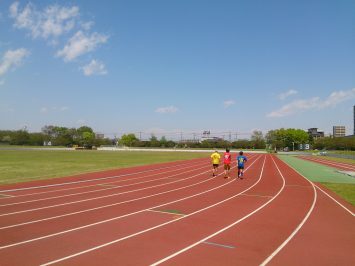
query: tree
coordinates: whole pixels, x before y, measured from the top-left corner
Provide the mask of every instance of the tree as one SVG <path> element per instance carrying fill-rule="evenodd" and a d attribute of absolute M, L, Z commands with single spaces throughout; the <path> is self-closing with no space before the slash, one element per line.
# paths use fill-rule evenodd
<path fill-rule="evenodd" d="M 305 144 L 309 143 L 309 138 L 308 133 L 301 129 L 288 129 L 280 128 L 282 129 L 270 130 L 266 135 L 266 140 L 269 145 L 274 149 L 279 149 L 288 147 L 289 149 L 293 149 L 293 148 L 297 149 L 299 143 L 300 144 Z"/>
<path fill-rule="evenodd" d="M 126 134 L 122 135 L 121 139 L 119 140 L 119 144 L 121 145 L 130 147 L 133 146 L 136 141 L 138 141 L 138 139 L 135 135 L 135 134 L 130 133 L 132 134 Z"/>
<path fill-rule="evenodd" d="M 261 131 L 254 130 L 251 136 L 251 144 L 253 148 L 260 149 L 264 149 L 266 145 L 265 144 L 265 140 L 263 135 Z"/>
<path fill-rule="evenodd" d="M 160 143 L 156 136 L 155 135 L 151 135 L 150 142 L 150 146 L 153 147 L 160 147 Z"/>

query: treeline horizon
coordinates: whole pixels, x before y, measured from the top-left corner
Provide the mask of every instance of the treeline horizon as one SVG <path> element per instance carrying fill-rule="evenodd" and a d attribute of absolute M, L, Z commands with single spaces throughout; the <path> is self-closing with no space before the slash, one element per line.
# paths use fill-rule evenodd
<path fill-rule="evenodd" d="M 0 144 L 38 146 L 43 146 L 50 143 L 51 146 L 62 146 L 69 147 L 78 146 L 88 148 L 103 146 L 110 146 L 115 145 L 131 147 L 147 147 L 176 148 L 223 148 L 248 149 L 292 150 L 299 150 L 301 143 L 303 148 L 305 144 L 309 144 L 312 149 L 355 150 L 355 137 L 337 137 L 339 138 L 327 137 L 321 138 L 314 140 L 305 130 L 289 128 L 287 129 L 282 128 L 268 131 L 264 136 L 261 131 L 253 131 L 250 139 L 241 139 L 230 141 L 222 139 L 212 140 L 205 140 L 201 142 L 197 140 L 181 141 L 168 140 L 163 135 L 159 140 L 153 133 L 149 140 L 139 140 L 136 135 L 132 133 L 122 135 L 120 138 L 104 138 L 99 134 L 95 134 L 92 128 L 87 126 L 82 126 L 78 128 L 69 128 L 60 126 L 46 125 L 38 132 L 31 133 L 24 129 L 20 130 L 0 130 Z"/>

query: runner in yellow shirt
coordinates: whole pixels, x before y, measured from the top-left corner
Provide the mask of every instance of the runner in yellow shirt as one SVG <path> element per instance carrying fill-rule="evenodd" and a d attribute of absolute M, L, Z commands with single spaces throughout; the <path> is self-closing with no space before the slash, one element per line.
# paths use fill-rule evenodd
<path fill-rule="evenodd" d="M 220 159 L 221 157 L 217 150 L 210 156 L 212 160 L 213 171 L 213 175 L 212 175 L 213 177 L 217 175 L 219 163 L 220 163 Z"/>

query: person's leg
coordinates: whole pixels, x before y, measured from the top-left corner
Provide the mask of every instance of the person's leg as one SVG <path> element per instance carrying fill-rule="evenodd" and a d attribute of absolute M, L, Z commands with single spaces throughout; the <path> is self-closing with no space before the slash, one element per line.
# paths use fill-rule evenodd
<path fill-rule="evenodd" d="M 227 168 L 227 178 L 230 178 L 230 166 L 228 163 Z"/>

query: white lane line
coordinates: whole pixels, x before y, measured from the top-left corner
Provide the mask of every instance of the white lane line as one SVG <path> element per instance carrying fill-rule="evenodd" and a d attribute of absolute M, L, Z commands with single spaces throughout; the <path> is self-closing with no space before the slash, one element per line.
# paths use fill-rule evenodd
<path fill-rule="evenodd" d="M 319 161 L 323 162 L 336 164 L 338 165 L 347 166 L 355 168 L 355 165 L 354 164 L 342 162 L 330 160 L 312 157 L 310 159 Z"/>
<path fill-rule="evenodd" d="M 314 209 L 317 199 L 317 193 L 314 184 L 305 177 L 296 171 L 293 167 L 289 166 L 299 174 L 310 183 L 313 189 L 314 193 L 313 203 L 312 204 L 308 212 L 302 221 L 295 229 L 285 241 L 270 255 L 260 264 L 260 266 L 264 266 L 270 262 L 286 245 L 290 242 L 292 238 L 296 235 L 306 222 Z M 277 168 L 281 175 L 281 173 L 278 167 Z M 274 160 L 275 165 L 277 166 L 275 162 Z"/>
<path fill-rule="evenodd" d="M 233 223 L 210 235 L 174 253 L 158 261 L 151 264 L 151 266 L 155 266 L 165 262 L 183 253 L 200 244 L 205 242 L 211 238 L 229 229 L 239 223 L 248 218 L 257 212 L 262 209 L 275 199 L 283 190 L 285 185 L 285 180 L 282 175 L 283 181 L 283 185 L 275 196 L 264 204 L 262 205 L 258 208 L 241 218 Z M 254 185 L 247 189 L 248 190 L 249 190 L 257 184 L 261 180 L 263 175 L 266 158 L 266 155 L 265 157 L 260 175 L 258 180 Z M 239 194 L 244 194 L 245 192 L 244 190 L 244 192 Z"/>
<path fill-rule="evenodd" d="M 338 201 L 322 189 L 318 186 L 315 183 L 314 186 L 322 192 L 337 204 L 353 216 L 355 215 L 354 213 Z"/>
<path fill-rule="evenodd" d="M 107 195 L 98 197 L 90 198 L 82 200 L 69 202 L 53 205 L 46 206 L 37 208 L 35 208 L 19 211 L 8 213 L 0 214 L 0 217 L 18 214 L 35 211 L 52 208 L 69 205 L 84 202 L 100 199 L 104 198 L 113 197 L 119 195 L 126 194 L 139 191 L 145 190 L 147 189 L 159 187 L 171 184 L 178 182 L 181 182 L 190 178 L 184 178 L 186 179 L 181 179 L 166 183 L 158 185 L 147 187 L 140 189 L 133 190 L 117 193 Z M 202 166 L 204 167 L 196 168 L 185 172 L 189 172 L 205 168 L 206 166 Z M 170 175 L 170 177 L 177 176 L 181 175 L 181 171 L 180 173 L 174 175 Z M 107 188 L 105 189 L 100 189 L 103 190 L 108 190 L 112 188 Z M 165 177 L 161 179 L 169 179 Z"/>
<path fill-rule="evenodd" d="M 17 202 L 5 204 L 0 205 L 0 207 L 3 207 L 17 205 L 29 203 L 42 201 L 61 198 L 79 195 L 87 194 L 97 192 L 110 190 L 118 188 L 127 187 L 136 185 L 146 183 L 162 180 L 167 179 L 167 176 L 163 176 L 165 177 L 154 179 L 148 180 L 140 182 L 117 186 L 112 183 L 116 183 L 124 181 L 130 181 L 134 179 L 128 180 L 123 180 L 112 182 L 93 185 L 96 187 L 100 185 L 103 186 L 109 186 L 109 187 L 93 190 L 75 193 L 57 196 L 50 197 L 31 200 L 19 202 Z M 180 171 L 187 168 L 191 168 L 190 167 L 186 167 L 169 171 L 168 171 L 140 177 L 137 179 L 144 179 L 148 177 L 152 177 L 153 176 L 166 174 L 172 172 Z M 179 172 L 181 173 L 185 173 L 196 170 L 196 168 L 195 168 L 185 172 Z M 201 168 L 206 167 L 205 165 Z M 177 175 L 172 175 L 175 176 Z"/>
<path fill-rule="evenodd" d="M 102 196 L 85 199 L 76 201 L 67 202 L 59 204 L 52 205 L 41 207 L 29 209 L 8 213 L 0 214 L 0 217 L 8 216 L 18 214 L 24 213 L 41 210 L 53 208 L 63 206 L 90 201 L 106 198 L 112 197 L 116 196 L 135 192 L 144 190 L 163 186 L 168 185 L 174 183 L 181 182 L 189 178 L 184 178 L 186 179 L 181 179 L 157 185 L 148 187 L 144 187 L 144 188 L 127 191 L 116 193 L 111 194 Z M 197 170 L 202 169 L 207 167 L 205 166 L 199 168 L 187 171 L 186 172 L 196 171 Z M 111 188 L 107 188 L 105 189 L 101 189 L 104 190 L 113 189 Z M 172 176 L 178 175 L 181 175 L 181 173 L 179 173 Z M 168 178 L 164 178 L 162 179 L 166 179 Z"/>
<path fill-rule="evenodd" d="M 143 174 L 150 172 L 179 167 L 184 164 L 181 164 L 177 165 L 163 167 L 138 172 L 118 175 L 112 176 L 108 176 L 94 179 L 71 182 L 54 184 L 53 185 L 45 186 L 31 187 L 25 188 L 25 190 L 32 189 L 32 188 L 37 189 L 52 187 L 69 185 L 88 182 L 97 181 L 120 178 L 128 176 Z M 96 186 L 99 184 L 94 184 L 92 185 L 75 187 L 73 188 L 69 188 L 53 190 L 33 193 L 17 195 L 13 195 L 14 198 L 29 196 L 44 194 L 56 192 L 60 191 L 64 191 L 83 188 Z M 136 177 L 138 178 L 127 179 L 110 182 L 107 183 L 123 182 L 129 180 L 136 179 L 140 179 L 143 177 Z M 23 189 L 11 189 L 9 190 L 0 190 L 0 193 L 6 191 L 11 192 L 21 190 Z M 188 164 L 188 166 L 200 165 L 202 163 L 197 163 L 199 164 Z M 185 166 L 187 165 L 186 163 Z"/>
<path fill-rule="evenodd" d="M 205 194 L 223 187 L 229 184 L 234 181 L 229 181 L 229 182 L 211 189 L 195 194 L 191 195 L 187 197 L 172 201 L 145 209 L 127 214 L 109 219 L 90 224 L 83 226 L 59 232 L 53 234 L 40 237 L 20 242 L 15 243 L 0 247 L 0 250 L 3 249 L 12 247 L 32 242 L 60 235 L 71 232 L 80 230 L 86 228 L 101 224 L 120 219 L 137 214 L 147 211 L 151 211 L 153 209 L 159 208 L 164 206 L 182 201 Z M 148 198 L 154 196 L 160 195 L 179 190 L 198 185 L 199 184 L 213 180 L 212 178 L 206 180 L 187 186 L 172 190 L 140 198 L 124 202 L 113 204 L 111 205 L 117 205 L 138 200 Z M 249 167 L 245 169 L 245 172 L 260 158 L 259 156 L 253 163 L 251 163 Z M 196 176 L 206 173 L 204 172 L 197 175 Z M 218 176 L 223 174 L 221 172 Z"/>
<path fill-rule="evenodd" d="M 220 247 L 232 249 L 237 248 L 234 246 L 221 244 L 212 242 L 210 242 L 206 241 L 201 243 L 206 244 Z"/>
<path fill-rule="evenodd" d="M 165 211 L 161 210 L 163 211 L 153 210 L 151 208 L 146 210 L 147 212 L 151 212 L 165 214 L 172 215 L 185 216 L 185 214 L 173 212 L 174 211 L 168 211 L 170 210 Z"/>
<path fill-rule="evenodd" d="M 176 219 L 144 230 L 138 232 L 116 240 L 85 250 L 62 258 L 42 264 L 42 266 L 52 265 L 53 264 L 84 254 L 88 253 L 93 251 L 122 241 L 153 230 L 178 221 L 199 213 L 219 205 L 238 196 L 243 193 L 244 193 L 249 190 L 253 187 L 260 182 L 261 176 L 260 176 L 256 183 L 255 182 L 252 186 L 245 190 L 231 197 L 199 210 L 182 217 Z M 235 180 L 232 180 L 225 184 L 229 184 Z M 265 162 L 265 158 L 264 161 L 262 168 L 263 169 Z"/>
<path fill-rule="evenodd" d="M 142 171 L 138 172 L 125 174 L 114 176 L 105 177 L 93 179 L 77 181 L 60 183 L 48 185 L 40 186 L 29 187 L 14 189 L 4 190 L 0 190 L 0 193 L 5 192 L 11 192 L 27 190 L 34 189 L 39 189 L 51 187 L 62 186 L 73 184 L 77 184 L 82 183 L 97 181 L 109 179 L 118 178 L 144 173 L 160 170 L 175 167 L 179 167 L 180 165 L 181 164 L 174 166 L 169 166 L 147 170 Z"/>
<path fill-rule="evenodd" d="M 69 216 L 83 213 L 97 210 L 114 206 L 119 205 L 127 202 L 119 202 L 113 204 L 105 205 L 98 207 L 88 209 L 76 212 L 69 213 L 56 216 L 49 217 L 42 219 L 29 221 L 27 222 L 0 227 L 0 230 L 8 229 L 10 228 L 22 226 L 40 222 L 61 218 Z M 204 181 L 196 183 L 192 185 L 164 192 L 152 195 L 154 196 L 174 191 L 178 190 L 192 186 L 209 181 L 210 179 Z M 189 178 L 191 178 L 209 172 L 207 171 L 204 172 L 193 176 Z M 150 195 L 143 197 L 144 198 L 148 198 L 152 196 Z M 256 161 L 260 158 L 259 156 L 249 167 Z M 129 201 L 128 202 L 130 202 L 136 200 L 134 199 Z M 138 198 L 137 200 L 142 199 L 142 198 Z M 253 158 L 255 157 L 257 156 L 253 156 Z"/>
<path fill-rule="evenodd" d="M 351 170 L 355 170 L 355 166 L 353 167 L 349 165 L 342 164 L 334 162 L 327 161 L 323 160 L 320 160 L 312 158 L 305 158 L 306 161 L 316 162 L 327 166 L 340 167 L 346 168 Z M 301 158 L 303 158 L 302 156 Z"/>

